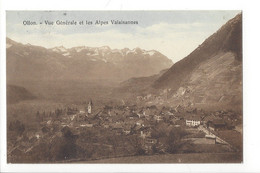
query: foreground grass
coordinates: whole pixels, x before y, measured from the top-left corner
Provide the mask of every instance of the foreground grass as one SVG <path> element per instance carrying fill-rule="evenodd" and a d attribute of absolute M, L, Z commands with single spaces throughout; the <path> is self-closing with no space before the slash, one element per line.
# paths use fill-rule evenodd
<path fill-rule="evenodd" d="M 86 161 L 76 162 L 79 163 L 242 163 L 243 158 L 241 153 L 189 153 L 185 154 L 165 154 L 161 155 L 141 156 L 124 157 L 114 158 L 104 159 L 98 160 Z"/>

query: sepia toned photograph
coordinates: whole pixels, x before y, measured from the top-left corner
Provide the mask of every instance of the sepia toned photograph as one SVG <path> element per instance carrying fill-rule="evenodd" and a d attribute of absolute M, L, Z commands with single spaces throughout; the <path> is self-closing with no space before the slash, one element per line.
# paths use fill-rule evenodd
<path fill-rule="evenodd" d="M 242 26 L 243 12 L 239 10 L 175 11 L 170 11 L 6 11 L 6 86 L 7 120 L 6 124 L 7 138 L 7 164 L 24 163 L 65 164 L 122 163 L 130 164 L 155 163 L 243 163 L 243 74 Z"/>

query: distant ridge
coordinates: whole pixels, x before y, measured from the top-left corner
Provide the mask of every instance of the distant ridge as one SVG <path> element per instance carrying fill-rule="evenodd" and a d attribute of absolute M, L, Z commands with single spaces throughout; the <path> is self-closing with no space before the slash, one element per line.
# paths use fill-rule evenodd
<path fill-rule="evenodd" d="M 21 101 L 35 99 L 36 97 L 26 89 L 23 87 L 12 85 L 7 85 L 7 103 L 16 103 Z"/>
<path fill-rule="evenodd" d="M 83 46 L 70 48 L 66 48 L 63 46 L 56 47 L 48 49 L 43 47 L 29 44 L 24 44 L 18 43 L 6 37 L 7 67 L 7 80 L 12 82 L 21 81 L 54 81 L 58 80 L 63 81 L 69 81 L 73 80 L 80 81 L 96 80 L 123 81 L 133 77 L 141 77 L 153 75 L 158 73 L 162 70 L 169 67 L 173 64 L 171 60 L 156 50 L 145 50 L 140 48 L 136 48 L 131 50 L 127 48 L 121 49 L 112 49 L 108 46 L 96 47 L 91 47 Z"/>

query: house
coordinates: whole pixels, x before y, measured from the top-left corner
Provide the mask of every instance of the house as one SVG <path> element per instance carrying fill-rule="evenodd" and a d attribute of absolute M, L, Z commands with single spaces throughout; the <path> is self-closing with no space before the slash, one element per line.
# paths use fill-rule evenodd
<path fill-rule="evenodd" d="M 156 144 L 157 142 L 157 140 L 152 138 L 147 138 L 145 141 L 145 142 L 147 145 L 152 144 Z"/>
<path fill-rule="evenodd" d="M 154 115 L 159 113 L 157 107 L 154 105 L 146 107 L 143 111 L 144 116 L 149 116 Z"/>
<path fill-rule="evenodd" d="M 151 128 L 144 128 L 144 127 L 139 130 L 141 130 L 140 133 L 140 137 L 144 139 L 145 138 L 150 138 L 151 136 Z"/>
<path fill-rule="evenodd" d="M 50 128 L 46 126 L 43 126 L 41 129 L 43 133 L 48 133 L 50 130 Z"/>
<path fill-rule="evenodd" d="M 217 118 L 214 114 L 208 114 L 210 115 L 206 115 L 202 116 L 202 120 L 201 118 L 203 124 L 204 124 L 205 127 L 209 121 L 212 121 Z"/>
<path fill-rule="evenodd" d="M 188 107 L 187 109 L 186 107 L 186 112 L 196 114 L 197 112 L 197 108 Z"/>
<path fill-rule="evenodd" d="M 111 108 L 110 113 L 107 113 L 111 116 L 122 116 L 124 114 L 124 110 L 116 109 L 112 109 Z"/>
<path fill-rule="evenodd" d="M 157 140 L 152 138 L 145 138 L 144 141 L 144 147 L 146 154 L 152 154 L 153 150 L 152 152 L 153 149 L 153 145 L 154 147 L 157 143 Z"/>
<path fill-rule="evenodd" d="M 80 110 L 79 113 L 81 114 L 85 114 L 85 111 L 84 110 Z"/>
<path fill-rule="evenodd" d="M 145 112 L 142 108 L 141 110 L 137 111 L 137 116 L 138 114 L 139 118 L 143 118 L 144 120 L 145 116 Z"/>
<path fill-rule="evenodd" d="M 138 120 L 138 122 L 137 120 L 135 124 L 141 126 L 143 126 L 144 121 L 142 120 Z"/>
<path fill-rule="evenodd" d="M 139 119 L 140 118 L 138 114 L 132 111 L 128 112 L 128 114 L 126 116 L 126 118 L 133 119 Z"/>
<path fill-rule="evenodd" d="M 123 132 L 126 136 L 127 135 L 131 133 L 131 127 L 132 129 L 131 125 L 124 125 Z"/>
<path fill-rule="evenodd" d="M 121 123 L 116 123 L 111 126 L 112 130 L 113 131 L 114 131 L 116 135 L 118 135 L 122 134 L 123 131 L 123 127 Z"/>
<path fill-rule="evenodd" d="M 135 124 L 132 128 L 133 129 L 131 129 L 133 133 L 140 133 L 140 132 L 142 128 L 143 127 Z"/>
<path fill-rule="evenodd" d="M 75 118 L 72 119 L 74 119 L 78 122 L 86 121 L 87 120 L 87 116 L 84 114 L 76 114 Z"/>
<path fill-rule="evenodd" d="M 189 115 L 185 117 L 186 126 L 192 127 L 196 127 L 200 125 L 201 123 L 201 118 L 197 115 Z"/>
<path fill-rule="evenodd" d="M 78 113 L 78 109 L 76 108 L 72 108 L 68 107 L 67 110 L 67 115 L 73 115 L 77 113 Z"/>
<path fill-rule="evenodd" d="M 69 117 L 72 122 L 75 118 L 76 118 L 77 114 L 70 114 Z"/>
<path fill-rule="evenodd" d="M 209 121 L 207 122 L 207 126 L 209 129 L 214 131 L 223 130 L 227 129 L 227 124 L 224 120 L 220 119 L 215 119 L 211 121 Z"/>
<path fill-rule="evenodd" d="M 93 126 L 93 124 L 81 124 L 80 127 L 85 127 L 92 128 Z"/>
<path fill-rule="evenodd" d="M 156 121 L 157 122 L 163 121 L 163 120 L 162 116 L 158 115 L 155 115 L 154 118 Z"/>
<path fill-rule="evenodd" d="M 128 106 L 130 110 L 135 111 L 137 110 L 137 105 L 132 105 Z"/>
<path fill-rule="evenodd" d="M 173 115 L 165 114 L 163 117 L 164 122 L 169 122 L 175 117 Z"/>

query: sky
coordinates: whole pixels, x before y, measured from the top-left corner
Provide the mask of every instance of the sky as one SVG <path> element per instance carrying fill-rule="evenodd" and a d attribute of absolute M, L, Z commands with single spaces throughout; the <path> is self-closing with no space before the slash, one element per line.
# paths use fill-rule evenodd
<path fill-rule="evenodd" d="M 236 16 L 241 11 L 6 11 L 6 36 L 16 41 L 25 44 L 29 43 L 31 44 L 50 48 L 62 45 L 67 48 L 82 46 L 95 47 L 108 46 L 112 49 L 134 48 L 139 47 L 146 50 L 157 50 L 166 56 L 174 62 L 179 61 L 190 53 L 204 41 L 208 37 L 218 30 L 224 24 L 230 19 Z M 111 24 L 111 20 L 138 21 L 138 24 L 118 25 Z M 63 21 L 76 21 L 78 25 L 57 25 L 56 20 Z M 95 25 L 96 20 L 105 21 L 109 21 L 108 25 Z M 37 25 L 24 25 L 24 21 L 36 22 Z M 54 25 L 45 25 L 44 21 L 54 21 Z M 93 25 L 86 25 L 85 21 L 92 21 Z M 83 21 L 85 25 L 79 25 L 78 21 Z"/>

